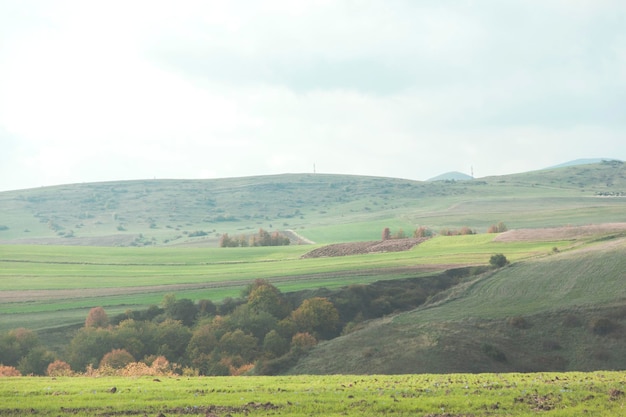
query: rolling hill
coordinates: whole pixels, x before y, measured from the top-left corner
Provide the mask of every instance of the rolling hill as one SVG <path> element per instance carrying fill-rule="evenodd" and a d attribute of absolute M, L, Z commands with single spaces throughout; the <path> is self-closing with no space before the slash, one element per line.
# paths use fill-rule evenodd
<path fill-rule="evenodd" d="M 214 180 L 158 180 L 78 184 L 0 193 L 0 331 L 25 325 L 43 333 L 52 344 L 62 345 L 94 306 L 104 306 L 111 315 L 160 303 L 166 293 L 195 300 L 209 299 L 217 302 L 238 295 L 253 279 L 264 278 L 286 292 L 330 290 L 348 286 L 433 276 L 451 268 L 485 266 L 491 254 L 503 252 L 512 263 L 509 267 L 479 275 L 429 299 L 427 304 L 411 312 L 396 312 L 381 319 L 354 323 L 347 334 L 317 346 L 289 372 L 296 373 L 376 373 L 626 369 L 626 354 L 622 347 L 626 337 L 626 295 L 624 291 L 626 238 L 626 165 L 616 161 L 604 162 L 464 181 L 422 182 L 387 178 L 315 174 L 299 174 Z M 467 227 L 483 234 L 463 236 L 438 236 L 403 252 L 356 251 L 337 256 L 308 258 L 307 254 L 327 244 L 369 242 L 379 239 L 383 228 L 411 233 L 420 225 L 437 232 Z M 259 230 L 289 230 L 290 235 L 310 240 L 308 245 L 260 248 L 215 248 L 221 234 L 249 234 Z M 497 235 L 482 233 L 499 221 L 505 222 L 510 231 Z"/>
<path fill-rule="evenodd" d="M 361 374 L 392 373 L 507 372 L 520 371 L 626 369 L 626 351 L 622 348 L 626 337 L 626 256 L 626 238 L 623 233 L 586 247 L 514 264 L 452 289 L 448 294 L 412 311 L 369 322 L 359 330 L 320 345 L 293 369 L 292 373 L 352 373 Z"/>
<path fill-rule="evenodd" d="M 623 221 L 623 198 L 606 198 L 626 196 L 626 165 L 614 161 L 505 176 L 490 177 L 469 181 L 448 182 L 444 181 L 424 182 L 387 178 L 318 174 L 300 174 L 208 180 L 153 180 L 78 184 L 5 192 L 0 193 L 0 243 L 118 246 L 172 245 L 187 244 L 216 246 L 221 234 L 251 233 L 261 228 L 269 231 L 290 229 L 315 242 L 322 243 L 368 240 L 379 237 L 383 227 L 402 228 L 409 233 L 419 224 L 435 229 L 469 226 L 479 231 L 498 221 L 505 221 L 510 228 L 540 227 Z"/>

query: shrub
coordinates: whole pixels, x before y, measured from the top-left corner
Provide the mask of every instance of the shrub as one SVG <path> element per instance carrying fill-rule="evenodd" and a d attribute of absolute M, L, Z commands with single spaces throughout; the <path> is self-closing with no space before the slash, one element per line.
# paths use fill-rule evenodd
<path fill-rule="evenodd" d="M 490 265 L 498 268 L 503 267 L 509 263 L 509 262 L 505 256 L 506 255 L 500 254 L 495 254 L 493 255 L 492 255 L 489 261 Z"/>
<path fill-rule="evenodd" d="M 502 222 L 498 222 L 500 223 L 490 225 L 488 229 L 487 228 L 487 233 L 500 233 L 504 232 L 508 230 L 508 227 Z"/>
<path fill-rule="evenodd" d="M 316 338 L 309 333 L 298 333 L 293 336 L 291 344 L 291 350 L 295 353 L 300 354 L 308 351 L 314 347 L 317 343 Z"/>
<path fill-rule="evenodd" d="M 491 359 L 498 362 L 506 362 L 507 360 L 506 355 L 501 350 L 494 346 L 486 343 L 482 345 L 481 349 L 485 355 L 489 357 Z"/>
<path fill-rule="evenodd" d="M 601 318 L 597 318 L 591 321 L 590 326 L 591 331 L 595 334 L 600 335 L 607 335 L 614 332 L 618 327 L 617 323 L 608 318 L 603 317 Z"/>
<path fill-rule="evenodd" d="M 85 321 L 85 327 L 98 327 L 100 328 L 107 327 L 109 323 L 109 319 L 105 311 L 102 307 L 95 307 L 90 310 Z"/>
<path fill-rule="evenodd" d="M 130 363 L 135 361 L 134 357 L 127 351 L 124 349 L 115 349 L 105 355 L 100 362 L 99 368 L 108 367 L 115 369 L 119 369 L 123 368 Z"/>
<path fill-rule="evenodd" d="M 547 339 L 549 340 L 544 340 L 542 343 L 543 348 L 545 351 L 549 351 L 560 350 L 562 347 L 560 343 L 556 340 L 552 339 Z"/>
<path fill-rule="evenodd" d="M 578 327 L 582 324 L 578 316 L 577 316 L 573 314 L 568 314 L 563 320 L 563 326 L 568 327 Z"/>
<path fill-rule="evenodd" d="M 19 370 L 14 367 L 10 366 L 7 366 L 0 364 L 0 377 L 12 377 L 21 376 L 21 374 Z"/>
<path fill-rule="evenodd" d="M 46 375 L 51 377 L 68 376 L 72 376 L 73 372 L 69 364 L 63 361 L 59 360 L 55 360 L 55 361 L 49 364 L 46 371 Z"/>
<path fill-rule="evenodd" d="M 520 329 L 526 329 L 530 327 L 530 324 L 524 317 L 518 316 L 514 317 L 510 317 L 507 321 L 508 324 L 513 327 Z"/>

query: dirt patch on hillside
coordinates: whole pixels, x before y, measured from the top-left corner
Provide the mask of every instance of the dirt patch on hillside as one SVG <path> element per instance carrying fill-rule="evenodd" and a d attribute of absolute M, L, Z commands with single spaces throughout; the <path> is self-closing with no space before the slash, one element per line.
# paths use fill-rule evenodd
<path fill-rule="evenodd" d="M 318 248 L 303 255 L 302 258 L 332 257 L 373 253 L 392 252 L 407 251 L 428 239 L 426 238 L 408 238 L 406 239 L 392 239 L 380 241 L 374 241 L 356 242 L 333 244 Z"/>
<path fill-rule="evenodd" d="M 602 224 L 579 226 L 570 226 L 554 228 L 532 229 L 524 229 L 512 230 L 499 234 L 494 240 L 494 242 L 538 241 L 566 240 L 589 237 L 608 235 L 614 233 L 626 233 L 626 223 L 607 223 Z"/>

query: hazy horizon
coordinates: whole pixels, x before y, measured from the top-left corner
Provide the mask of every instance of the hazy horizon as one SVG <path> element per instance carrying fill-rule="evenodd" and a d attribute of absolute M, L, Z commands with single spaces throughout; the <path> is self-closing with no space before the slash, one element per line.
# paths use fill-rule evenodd
<path fill-rule="evenodd" d="M 314 172 L 388 177 L 425 180 L 453 170 L 479 177 L 534 171 L 581 158 L 608 158 L 626 160 L 626 45 L 626 3 L 615 0 L 574 2 L 555 0 L 533 3 L 521 1 L 371 1 L 266 1 L 103 2 L 29 0 L 21 2 L 0 1 L 0 191 L 73 183 L 160 178 L 199 179 Z"/>

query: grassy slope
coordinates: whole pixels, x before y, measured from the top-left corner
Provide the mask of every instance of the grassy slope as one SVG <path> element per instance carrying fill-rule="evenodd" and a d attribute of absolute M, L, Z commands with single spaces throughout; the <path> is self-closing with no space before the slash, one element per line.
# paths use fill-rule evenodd
<path fill-rule="evenodd" d="M 626 168 L 622 165 L 598 164 L 463 182 L 422 183 L 413 181 L 378 178 L 329 175 L 288 175 L 203 181 L 140 181 L 74 185 L 0 193 L 0 224 L 9 228 L 0 232 L 0 239 L 53 238 L 55 243 L 73 243 L 75 238 L 59 237 L 67 232 L 105 244 L 174 244 L 200 240 L 213 245 L 220 232 L 249 233 L 260 227 L 268 229 L 292 228 L 318 243 L 378 239 L 383 226 L 410 231 L 419 224 L 435 228 L 469 226 L 480 230 L 502 219 L 512 228 L 626 221 L 623 197 L 597 197 L 598 193 L 626 191 Z M 176 289 L 179 297 L 220 299 L 236 295 L 249 279 L 295 277 L 276 284 L 284 291 L 407 276 L 386 270 L 391 267 L 430 264 L 484 264 L 491 253 L 502 252 L 513 262 L 549 252 L 553 245 L 565 250 L 571 242 L 538 242 L 496 243 L 483 236 L 434 239 L 408 253 L 305 261 L 296 259 L 306 248 L 253 248 L 232 250 L 176 248 L 115 248 L 47 246 L 0 246 L 1 267 L 0 290 L 86 288 L 86 294 L 61 299 L 1 304 L 1 328 L 25 326 L 41 329 L 81 322 L 90 306 L 105 305 L 111 314 L 157 302 L 173 287 L 119 295 L 102 296 L 97 289 L 148 285 L 209 284 L 226 281 L 230 285 L 207 288 Z M 543 307 L 574 299 L 574 291 L 566 297 L 537 301 L 546 291 L 561 290 L 563 286 L 546 286 L 546 282 L 559 283 L 562 276 L 576 277 L 581 267 L 590 264 L 599 271 L 624 252 L 598 253 L 586 263 L 565 254 L 552 256 L 549 261 L 562 260 L 558 275 L 552 264 L 525 262 L 493 277 L 518 274 L 502 283 L 535 279 L 537 291 L 478 282 L 472 289 L 485 288 L 485 293 L 466 293 L 465 305 L 450 303 L 419 313 L 448 319 L 420 322 L 417 315 L 400 316 L 391 326 L 375 322 L 370 329 L 327 345 L 341 353 L 341 342 L 360 352 L 359 356 L 346 354 L 347 371 L 401 372 L 405 370 L 455 370 L 465 363 L 480 369 L 505 368 L 533 361 L 516 351 L 509 328 L 501 323 L 506 314 L 548 314 L 541 321 L 564 312 L 551 310 L 541 313 Z M 493 363 L 481 353 L 479 340 L 492 338 L 508 349 L 509 363 Z M 570 364 L 581 363 L 584 353 L 566 352 L 559 352 Z M 592 281 L 581 282 L 579 288 L 606 296 L 605 288 L 595 288 Z M 587 340 L 587 346 L 595 346 L 585 328 L 567 333 Z M 626 360 L 599 352 L 604 366 Z M 210 236 L 197 239 L 187 237 L 193 230 L 206 230 Z M 559 331 L 537 326 L 527 333 L 531 341 L 535 332 Z M 352 273 L 363 268 L 380 270 L 379 275 Z M 324 355 L 324 345 L 315 352 L 327 364 L 335 364 Z M 504 309 L 502 314 L 486 314 L 497 303 Z M 591 309 L 580 312 L 586 324 L 590 319 Z M 446 350 L 456 353 L 443 359 L 436 353 Z M 522 298 L 497 297 L 510 291 Z M 602 306 L 607 299 L 588 300 Z M 114 240 L 101 240 L 106 235 L 116 235 Z M 407 357 L 411 352 L 420 354 L 419 359 Z"/>
<path fill-rule="evenodd" d="M 220 233 L 250 233 L 261 227 L 268 230 L 293 229 L 319 243 L 366 240 L 379 237 L 383 227 L 402 228 L 409 232 L 419 224 L 435 228 L 468 226 L 483 230 L 500 219 L 513 228 L 624 221 L 623 198 L 599 198 L 597 193 L 626 191 L 626 166 L 604 163 L 457 182 L 423 182 L 385 178 L 319 174 L 298 174 L 210 180 L 151 180 L 67 185 L 0 193 L 0 224 L 9 228 L 0 232 L 0 241 L 14 241 L 18 239 L 56 239 L 45 243 L 67 244 L 116 245 L 173 244 L 199 241 L 215 246 Z M 189 234 L 199 230 L 208 234 L 200 238 L 190 238 Z"/>
<path fill-rule="evenodd" d="M 331 258 L 299 259 L 308 250 L 308 246 L 221 249 L 215 248 L 112 248 L 45 246 L 2 246 L 0 276 L 0 300 L 4 300 L 0 306 L 0 330 L 22 326 L 38 329 L 80 323 L 90 307 L 104 306 L 110 314 L 120 313 L 130 308 L 143 308 L 151 304 L 158 304 L 166 293 L 174 292 L 181 298 L 220 300 L 228 296 L 235 297 L 253 279 L 262 278 L 270 280 L 284 292 L 325 286 L 329 288 L 384 279 L 392 279 L 419 276 L 421 270 L 443 269 L 456 265 L 485 264 L 493 252 L 504 252 L 511 259 L 523 259 L 546 253 L 555 245 L 565 248 L 573 242 L 523 242 L 503 243 L 493 242 L 494 234 L 434 238 L 407 252 L 396 252 Z M 23 291 L 35 291 L 13 301 L 7 297 L 21 295 Z M 40 290 L 47 290 L 44 298 L 37 298 Z M 67 294 L 64 290 L 79 290 Z"/>
<path fill-rule="evenodd" d="M 476 372 L 548 369 L 561 370 L 623 369 L 626 363 L 626 352 L 623 348 L 626 322 L 626 272 L 626 239 L 620 238 L 614 241 L 594 244 L 585 248 L 538 259 L 524 261 L 483 277 L 465 288 L 456 288 L 448 298 L 408 313 L 370 323 L 361 330 L 321 345 L 294 369 L 294 373 L 350 373 Z M 590 326 L 596 318 L 608 318 L 618 325 L 618 330 L 608 336 L 599 336 L 590 331 Z M 527 326 L 512 326 L 511 317 L 523 317 Z M 505 354 L 506 360 L 493 360 L 495 351 Z M 491 357 L 486 350 L 486 346 L 491 346 Z"/>

